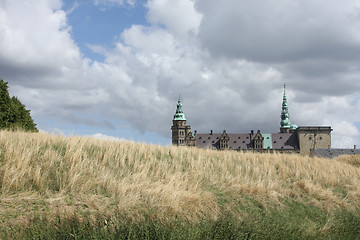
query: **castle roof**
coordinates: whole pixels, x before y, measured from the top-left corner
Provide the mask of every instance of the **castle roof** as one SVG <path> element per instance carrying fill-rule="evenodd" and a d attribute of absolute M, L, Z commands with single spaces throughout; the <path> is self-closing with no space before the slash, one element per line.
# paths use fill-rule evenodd
<path fill-rule="evenodd" d="M 278 150 L 283 149 L 287 150 L 298 149 L 299 147 L 298 139 L 296 133 L 270 133 L 266 134 L 262 134 L 264 140 L 263 149 L 274 149 Z M 238 150 L 252 149 L 252 143 L 251 145 L 252 138 L 256 135 L 252 135 L 248 133 L 230 134 L 227 134 L 229 138 L 228 145 L 229 149 Z M 220 139 L 221 133 L 208 133 L 204 134 L 200 133 L 196 135 L 195 144 L 197 147 L 204 148 L 218 149 L 220 144 Z"/>

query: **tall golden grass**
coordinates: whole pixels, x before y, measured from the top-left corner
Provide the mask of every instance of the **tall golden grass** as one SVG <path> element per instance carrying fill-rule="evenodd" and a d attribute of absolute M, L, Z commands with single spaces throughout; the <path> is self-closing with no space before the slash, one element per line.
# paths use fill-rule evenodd
<path fill-rule="evenodd" d="M 83 137 L 67 137 L 38 133 L 31 133 L 0 131 L 0 191 L 1 195 L 0 218 L 4 219 L 6 214 L 25 215 L 35 208 L 41 211 L 47 211 L 51 214 L 73 214 L 78 211 L 99 212 L 106 214 L 117 212 L 125 214 L 132 219 L 141 219 L 144 212 L 160 221 L 178 218 L 193 221 L 203 218 L 217 219 L 222 209 L 236 212 L 247 197 L 254 199 L 266 208 L 270 206 L 281 207 L 283 200 L 289 199 L 307 204 L 316 205 L 330 212 L 335 209 L 344 208 L 355 208 L 360 206 L 360 158 L 345 156 L 332 160 L 288 154 L 265 154 L 229 151 L 217 151 L 194 148 L 150 145 L 124 141 L 109 141 Z"/>

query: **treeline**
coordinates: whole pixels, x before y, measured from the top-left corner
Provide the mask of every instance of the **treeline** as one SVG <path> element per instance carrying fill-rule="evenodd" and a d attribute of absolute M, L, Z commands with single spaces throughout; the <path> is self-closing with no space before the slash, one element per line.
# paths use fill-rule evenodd
<path fill-rule="evenodd" d="M 19 130 L 30 131 L 37 132 L 38 130 L 30 114 L 30 110 L 27 110 L 18 98 L 14 96 L 10 97 L 8 90 L 8 83 L 1 79 L 0 80 L 0 129 Z"/>

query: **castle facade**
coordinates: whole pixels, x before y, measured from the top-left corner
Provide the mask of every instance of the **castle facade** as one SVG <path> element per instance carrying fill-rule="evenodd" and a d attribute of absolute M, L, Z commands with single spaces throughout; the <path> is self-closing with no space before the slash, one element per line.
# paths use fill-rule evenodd
<path fill-rule="evenodd" d="M 279 133 L 262 133 L 259 129 L 256 133 L 252 130 L 248 133 L 227 133 L 225 129 L 222 133 L 213 133 L 212 129 L 209 133 L 197 133 L 196 129 L 193 134 L 191 131 L 191 126 L 186 125 L 186 118 L 182 108 L 180 96 L 177 105 L 176 112 L 173 118 L 173 124 L 171 128 L 172 132 L 172 144 L 178 146 L 193 146 L 201 148 L 207 148 L 221 150 L 229 149 L 233 150 L 242 151 L 271 152 L 298 153 L 305 155 L 309 155 L 311 150 L 316 149 L 331 149 L 331 132 L 332 130 L 330 126 L 297 126 L 290 123 L 290 117 L 284 84 L 284 90 L 281 114 L 280 129 Z"/>

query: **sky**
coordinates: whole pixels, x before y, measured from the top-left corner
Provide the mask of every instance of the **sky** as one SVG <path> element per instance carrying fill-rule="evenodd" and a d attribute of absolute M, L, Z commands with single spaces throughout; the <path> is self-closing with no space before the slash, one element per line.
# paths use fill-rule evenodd
<path fill-rule="evenodd" d="M 195 130 L 205 133 L 210 131 L 221 132 L 246 133 L 253 129 L 266 133 L 279 131 L 283 86 L 286 82 L 291 123 L 301 126 L 323 125 L 332 127 L 332 147 L 351 148 L 356 144 L 360 146 L 360 0 L 223 0 L 35 0 L 0 0 L 0 78 L 8 82 L 10 95 L 16 96 L 26 105 L 39 129 L 45 132 L 68 135 L 94 136 L 112 139 L 124 139 L 139 142 L 167 145 L 171 143 L 171 124 L 180 92 L 187 123 Z"/>

